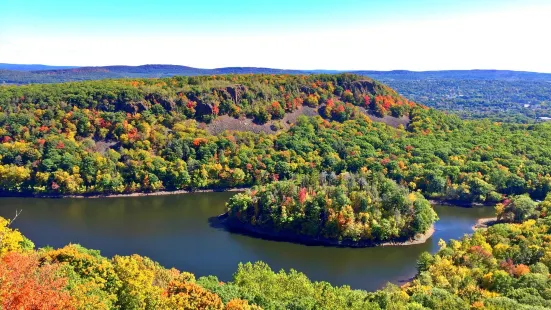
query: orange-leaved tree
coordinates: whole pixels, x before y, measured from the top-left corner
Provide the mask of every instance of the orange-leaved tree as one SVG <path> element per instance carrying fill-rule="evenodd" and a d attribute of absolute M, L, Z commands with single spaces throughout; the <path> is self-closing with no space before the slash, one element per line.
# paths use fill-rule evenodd
<path fill-rule="evenodd" d="M 72 304 L 72 299 L 69 293 L 66 289 L 67 279 L 59 276 L 59 265 L 55 264 L 42 264 L 36 254 L 29 254 L 14 252 L 10 252 L 0 257 L 0 305 L 2 309 L 73 309 Z"/>

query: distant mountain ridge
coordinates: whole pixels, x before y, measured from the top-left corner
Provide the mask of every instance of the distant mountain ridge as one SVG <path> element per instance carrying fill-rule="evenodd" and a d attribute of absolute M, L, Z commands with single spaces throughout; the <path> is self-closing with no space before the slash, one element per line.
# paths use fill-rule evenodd
<path fill-rule="evenodd" d="M 22 67 L 18 70 L 18 65 L 8 65 L 4 64 L 0 66 L 0 83 L 17 84 L 42 83 L 51 83 L 75 81 L 107 79 L 130 78 L 156 78 L 169 77 L 178 75 L 185 76 L 208 75 L 235 74 L 305 74 L 314 73 L 314 71 L 291 70 L 267 68 L 247 67 L 232 67 L 209 69 L 195 68 L 186 66 L 153 64 L 137 66 L 125 66 L 119 65 L 113 66 L 91 67 L 69 67 L 58 69 L 53 69 L 47 66 L 43 66 L 38 70 L 27 70 L 28 67 Z M 5 69 L 9 67 L 13 69 Z"/>
<path fill-rule="evenodd" d="M 348 71 L 357 74 L 370 76 L 374 78 L 381 77 L 388 80 L 392 79 L 401 80 L 439 79 L 478 80 L 544 80 L 551 81 L 551 73 L 543 73 L 523 71 L 503 70 L 486 70 L 477 69 L 473 70 L 451 70 L 429 71 L 412 71 L 404 70 L 382 71 L 367 71 L 363 70 L 359 71 Z"/>
<path fill-rule="evenodd" d="M 61 69 L 41 70 L 31 71 L 34 73 L 39 73 L 46 71 L 53 73 L 78 72 L 108 72 L 120 74 L 159 74 L 163 75 L 178 74 L 211 74 L 216 73 L 220 74 L 231 73 L 293 73 L 297 74 L 305 72 L 301 70 L 292 70 L 250 67 L 230 67 L 211 69 L 204 69 L 177 65 L 147 64 L 149 65 L 134 66 L 116 65 L 112 66 L 90 67 L 73 67 Z"/>
<path fill-rule="evenodd" d="M 503 70 L 453 70 L 431 71 L 412 71 L 404 70 L 384 71 L 362 70 L 345 71 L 333 70 L 292 70 L 272 68 L 252 67 L 230 67 L 210 69 L 206 69 L 177 65 L 152 64 L 137 66 L 126 66 L 122 65 L 91 67 L 51 66 L 37 64 L 33 65 L 7 64 L 0 62 L 0 83 L 17 84 L 42 83 L 51 83 L 75 81 L 126 78 L 159 78 L 180 75 L 185 76 L 231 74 L 301 74 L 324 73 L 338 73 L 347 72 L 366 76 L 383 81 L 402 80 L 450 79 L 457 80 L 496 80 L 513 81 L 517 80 L 532 81 L 551 81 L 551 74 L 544 73 Z"/>
<path fill-rule="evenodd" d="M 4 70 L 25 71 L 30 71 L 51 70 L 66 69 L 73 68 L 77 68 L 74 66 L 53 66 L 38 64 L 16 64 L 0 63 L 0 70 Z"/>

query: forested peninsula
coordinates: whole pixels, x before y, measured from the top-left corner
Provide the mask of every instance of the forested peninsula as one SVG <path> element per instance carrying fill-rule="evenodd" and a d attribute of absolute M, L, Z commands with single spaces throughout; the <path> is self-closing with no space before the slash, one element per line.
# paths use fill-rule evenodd
<path fill-rule="evenodd" d="M 253 188 L 228 202 L 228 219 L 246 227 L 347 244 L 367 244 L 410 239 L 427 230 L 437 218 L 426 199 L 444 200 L 465 203 L 497 203 L 512 195 L 528 194 L 534 199 L 543 199 L 551 188 L 551 124 L 520 125 L 482 121 L 465 121 L 411 102 L 377 81 L 351 74 L 325 75 L 272 75 L 262 74 L 111 80 L 56 84 L 0 87 L 0 194 L 5 195 L 46 195 L 50 196 L 147 193 L 162 191 L 241 188 Z"/>
<path fill-rule="evenodd" d="M 407 244 L 418 235 L 428 234 L 423 241 L 433 233 L 431 226 L 438 219 L 430 204 L 421 194 L 409 191 L 395 182 L 380 175 L 372 175 L 365 171 L 358 174 L 342 174 L 340 178 L 332 179 L 322 174 L 319 181 L 301 180 L 298 185 L 291 181 L 275 182 L 265 186 L 257 186 L 245 193 L 241 193 L 231 197 L 227 205 L 228 210 L 226 222 L 229 227 L 239 231 L 243 231 L 261 236 L 312 244 L 359 247 L 380 245 L 386 242 Z"/>

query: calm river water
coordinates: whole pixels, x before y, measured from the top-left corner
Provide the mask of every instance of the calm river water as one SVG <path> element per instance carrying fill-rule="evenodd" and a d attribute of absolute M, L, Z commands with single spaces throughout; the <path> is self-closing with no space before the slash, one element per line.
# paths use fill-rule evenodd
<path fill-rule="evenodd" d="M 46 246 L 61 247 L 69 243 L 78 243 L 88 248 L 99 249 L 105 256 L 137 254 L 148 256 L 166 267 L 173 267 L 194 273 L 198 276 L 215 275 L 224 281 L 230 280 L 239 262 L 265 261 L 275 270 L 293 268 L 304 273 L 313 280 L 324 280 L 336 285 L 346 284 L 359 289 L 376 290 L 388 282 L 400 283 L 414 275 L 417 256 L 424 251 L 436 252 L 439 239 L 459 238 L 466 233 L 472 233 L 471 227 L 478 218 L 494 216 L 494 208 L 463 208 L 444 206 L 434 207 L 440 218 L 435 227 L 437 232 L 425 244 L 406 246 L 392 246 L 360 249 L 311 246 L 257 239 L 211 227 L 208 219 L 224 212 L 224 202 L 235 193 L 197 193 L 178 195 L 138 197 L 83 199 L 0 198 L 0 216 L 12 217 L 17 209 L 24 210 L 14 225 L 39 247 Z"/>

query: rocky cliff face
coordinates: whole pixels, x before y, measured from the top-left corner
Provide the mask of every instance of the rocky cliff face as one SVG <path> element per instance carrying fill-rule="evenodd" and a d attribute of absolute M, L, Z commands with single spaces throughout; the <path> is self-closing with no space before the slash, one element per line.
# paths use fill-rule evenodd
<path fill-rule="evenodd" d="M 229 87 L 226 88 L 225 91 L 231 98 L 236 104 L 240 101 L 244 93 L 247 91 L 247 87 L 239 84 Z"/>
<path fill-rule="evenodd" d="M 375 93 L 375 86 L 373 80 L 362 80 L 358 81 L 352 82 L 349 88 L 352 92 L 357 92 L 367 94 L 371 94 Z"/>

